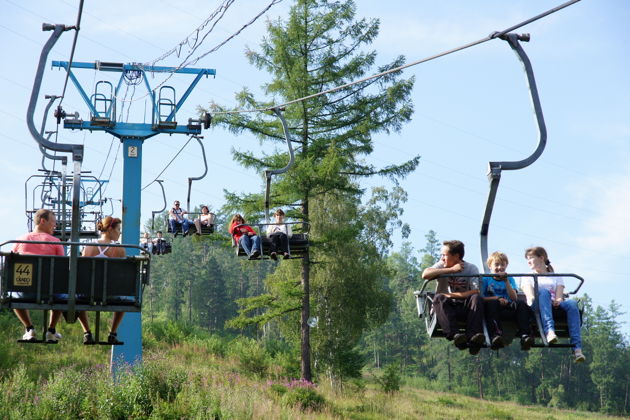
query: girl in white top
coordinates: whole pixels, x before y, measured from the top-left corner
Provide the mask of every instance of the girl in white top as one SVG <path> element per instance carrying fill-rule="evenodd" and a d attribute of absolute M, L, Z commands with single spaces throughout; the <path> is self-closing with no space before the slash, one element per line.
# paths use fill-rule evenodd
<path fill-rule="evenodd" d="M 209 212 L 209 208 L 205 205 L 201 207 L 201 213 L 200 217 L 194 220 L 194 222 L 196 229 L 196 235 L 201 235 L 201 229 L 202 225 L 207 226 L 214 224 L 215 215 Z"/>
<path fill-rule="evenodd" d="M 101 236 L 97 242 L 98 245 L 88 245 L 83 248 L 82 256 L 89 257 L 116 258 L 124 258 L 126 255 L 124 248 L 106 246 L 109 244 L 117 242 L 121 234 L 121 219 L 108 216 L 97 223 L 97 229 L 101 232 Z M 93 337 L 90 330 L 87 312 L 83 311 L 78 314 L 78 318 L 84 331 L 84 345 L 95 344 Z M 107 342 L 111 344 L 116 344 L 120 343 L 117 338 L 117 330 L 124 315 L 124 312 L 115 312 Z"/>
<path fill-rule="evenodd" d="M 580 363 L 585 361 L 585 357 L 582 352 L 581 323 L 579 309 L 575 300 L 564 300 L 564 281 L 562 277 L 548 277 L 540 276 L 538 280 L 538 296 L 534 296 L 534 283 L 533 278 L 528 278 L 522 283 L 522 287 L 527 297 L 528 302 L 532 302 L 539 307 L 543 329 L 548 343 L 553 345 L 558 339 L 555 330 L 552 307 L 560 308 L 566 312 L 570 339 L 575 348 L 573 352 L 575 362 Z M 532 271 L 539 274 L 550 273 L 554 272 L 545 249 L 541 247 L 534 247 L 526 250 L 525 255 L 528 264 Z"/>
<path fill-rule="evenodd" d="M 274 215 L 276 223 L 268 225 L 267 230 L 267 235 L 271 240 L 271 250 L 270 257 L 275 260 L 277 259 L 277 254 L 282 253 L 285 259 L 290 258 L 289 249 L 289 239 L 292 235 L 291 225 L 284 224 L 284 219 L 285 213 L 279 208 Z"/>

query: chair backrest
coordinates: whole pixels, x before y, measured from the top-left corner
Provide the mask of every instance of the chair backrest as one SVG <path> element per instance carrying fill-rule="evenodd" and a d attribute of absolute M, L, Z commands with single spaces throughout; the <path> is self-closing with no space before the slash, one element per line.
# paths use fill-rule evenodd
<path fill-rule="evenodd" d="M 10 253 L 0 253 L 2 261 L 2 279 L 0 285 L 0 302 L 2 307 L 11 308 L 13 303 L 19 302 L 21 308 L 29 309 L 28 304 L 32 304 L 32 309 L 40 309 L 42 304 L 51 309 L 61 309 L 54 306 L 67 304 L 69 289 L 69 256 L 52 256 L 26 255 Z M 141 305 L 143 286 L 149 282 L 149 267 L 147 258 L 139 257 L 115 258 L 78 257 L 77 269 L 76 302 L 93 306 L 95 310 L 107 310 L 107 306 L 111 303 L 131 305 L 139 309 Z"/>

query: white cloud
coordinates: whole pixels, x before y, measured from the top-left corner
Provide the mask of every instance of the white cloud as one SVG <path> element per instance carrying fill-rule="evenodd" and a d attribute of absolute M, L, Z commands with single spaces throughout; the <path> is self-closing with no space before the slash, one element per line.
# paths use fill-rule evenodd
<path fill-rule="evenodd" d="M 598 178 L 592 178 L 573 187 L 575 199 L 583 204 L 592 208 L 593 212 L 588 215 L 585 223 L 581 226 L 577 227 L 573 241 L 575 245 L 575 252 L 571 255 L 565 257 L 562 262 L 562 267 L 580 267 L 585 276 L 599 283 L 614 284 L 625 280 L 627 273 L 626 263 L 630 254 L 628 243 L 630 235 L 630 173 L 626 172 L 611 176 L 602 176 Z"/>

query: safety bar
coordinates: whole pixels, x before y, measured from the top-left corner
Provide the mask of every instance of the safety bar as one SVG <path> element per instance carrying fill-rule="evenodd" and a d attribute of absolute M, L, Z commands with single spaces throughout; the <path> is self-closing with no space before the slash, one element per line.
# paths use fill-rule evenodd
<path fill-rule="evenodd" d="M 576 289 L 566 294 L 572 295 L 576 294 L 582 286 L 584 282 L 584 278 L 576 274 L 570 273 L 547 273 L 543 274 L 533 273 L 506 273 L 507 277 L 534 277 L 534 284 L 536 295 L 538 291 L 538 277 L 572 277 L 578 279 L 580 282 Z M 497 277 L 491 274 L 479 273 L 481 274 L 472 274 L 468 275 L 456 274 L 452 274 L 442 275 L 433 279 L 425 280 L 420 290 L 414 293 L 420 294 L 426 290 L 426 288 L 430 282 L 443 278 L 454 278 L 461 277 L 470 278 Z"/>

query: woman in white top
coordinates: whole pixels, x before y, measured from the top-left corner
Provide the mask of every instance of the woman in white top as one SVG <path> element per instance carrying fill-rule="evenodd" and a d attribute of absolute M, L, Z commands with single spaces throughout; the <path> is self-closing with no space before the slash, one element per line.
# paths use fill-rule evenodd
<path fill-rule="evenodd" d="M 201 229 L 202 225 L 207 226 L 211 226 L 214 222 L 215 215 L 209 212 L 209 208 L 205 205 L 201 207 L 201 213 L 200 217 L 195 219 L 194 222 L 196 229 L 196 235 L 201 235 Z"/>
<path fill-rule="evenodd" d="M 83 248 L 82 256 L 89 257 L 116 258 L 124 258 L 126 255 L 124 248 L 118 247 L 108 247 L 109 244 L 117 242 L 121 234 L 121 219 L 109 216 L 98 222 L 97 227 L 101 234 L 100 238 L 95 245 L 88 245 Z M 87 312 L 83 311 L 78 314 L 78 318 L 84 331 L 84 345 L 96 344 L 90 330 Z M 117 329 L 121 322 L 125 312 L 115 312 L 107 342 L 111 344 L 116 344 L 120 343 L 117 338 Z"/>
<path fill-rule="evenodd" d="M 291 226 L 284 223 L 284 219 L 285 213 L 279 208 L 274 215 L 276 223 L 268 225 L 267 230 L 267 235 L 271 240 L 271 249 L 270 258 L 276 260 L 277 258 L 277 254 L 282 253 L 285 259 L 290 258 L 289 249 L 289 239 L 292 235 L 292 231 Z"/>
<path fill-rule="evenodd" d="M 585 361 L 585 357 L 582 352 L 581 323 L 579 311 L 576 300 L 564 300 L 564 282 L 562 277 L 538 277 L 538 296 L 534 297 L 534 283 L 532 278 L 527 278 L 523 285 L 523 289 L 529 302 L 533 301 L 539 306 L 542 324 L 548 343 L 552 344 L 558 341 L 554 328 L 555 327 L 552 313 L 552 307 L 558 307 L 566 311 L 570 339 L 574 347 L 574 359 L 577 364 Z M 541 247 L 534 247 L 526 250 L 525 255 L 528 264 L 532 271 L 539 274 L 550 273 L 554 272 L 545 249 Z"/>

